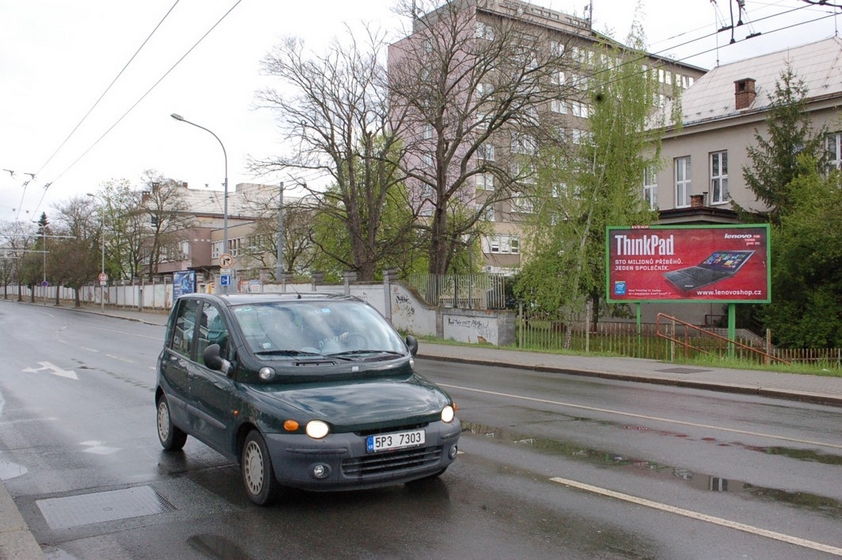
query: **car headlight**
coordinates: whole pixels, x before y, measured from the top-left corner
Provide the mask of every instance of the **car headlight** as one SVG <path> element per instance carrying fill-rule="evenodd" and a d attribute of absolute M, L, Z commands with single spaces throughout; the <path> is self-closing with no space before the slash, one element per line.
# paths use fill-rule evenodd
<path fill-rule="evenodd" d="M 446 423 L 451 423 L 455 417 L 455 411 L 453 406 L 447 405 L 442 409 L 441 416 L 442 421 Z"/>
<path fill-rule="evenodd" d="M 306 428 L 306 432 L 308 436 L 314 439 L 321 439 L 327 436 L 329 432 L 329 426 L 325 422 L 318 420 L 314 420 L 307 423 Z"/>

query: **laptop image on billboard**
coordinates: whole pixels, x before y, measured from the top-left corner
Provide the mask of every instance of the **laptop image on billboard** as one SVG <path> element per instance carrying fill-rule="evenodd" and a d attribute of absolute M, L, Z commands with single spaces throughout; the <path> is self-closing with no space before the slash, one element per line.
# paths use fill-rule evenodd
<path fill-rule="evenodd" d="M 675 286 L 685 292 L 709 285 L 734 276 L 755 252 L 748 250 L 744 251 L 735 250 L 731 251 L 717 251 L 713 253 L 696 266 L 677 270 L 664 273 L 664 277 Z"/>

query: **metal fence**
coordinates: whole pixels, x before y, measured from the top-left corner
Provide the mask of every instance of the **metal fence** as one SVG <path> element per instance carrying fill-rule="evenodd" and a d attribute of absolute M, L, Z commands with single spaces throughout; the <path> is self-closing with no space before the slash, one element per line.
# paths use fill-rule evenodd
<path fill-rule="evenodd" d="M 449 274 L 445 275 L 425 274 L 418 274 L 410 275 L 405 281 L 416 290 L 419 296 L 429 305 L 436 306 L 472 309 L 506 309 L 506 276 L 498 274 L 481 273 L 479 274 L 461 275 Z"/>
<path fill-rule="evenodd" d="M 667 328 L 662 323 L 660 334 L 658 323 L 644 323 L 639 326 L 634 321 L 604 321 L 594 324 L 579 317 L 570 318 L 557 313 L 530 313 L 520 312 L 517 321 L 517 346 L 521 348 L 548 351 L 568 351 L 580 353 L 614 355 L 669 361 L 673 361 L 677 358 L 691 358 L 705 354 L 723 357 L 731 356 L 756 363 L 768 363 L 780 361 L 834 369 L 842 368 L 842 349 L 783 349 L 773 347 L 757 335 L 738 329 L 735 344 L 729 344 L 723 329 L 705 329 L 676 322 Z"/>

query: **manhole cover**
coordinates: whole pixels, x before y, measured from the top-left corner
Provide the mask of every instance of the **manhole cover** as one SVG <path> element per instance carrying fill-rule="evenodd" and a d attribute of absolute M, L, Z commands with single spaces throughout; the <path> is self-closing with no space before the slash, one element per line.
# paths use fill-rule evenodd
<path fill-rule="evenodd" d="M 700 373 L 705 372 L 710 370 L 690 368 L 676 367 L 678 368 L 673 368 L 658 370 L 656 370 L 660 372 L 671 373 L 683 374 Z"/>
<path fill-rule="evenodd" d="M 37 500 L 36 503 L 49 526 L 54 530 L 110 521 L 174 511 L 176 508 L 149 486 L 145 486 L 118 490 L 59 498 Z"/>

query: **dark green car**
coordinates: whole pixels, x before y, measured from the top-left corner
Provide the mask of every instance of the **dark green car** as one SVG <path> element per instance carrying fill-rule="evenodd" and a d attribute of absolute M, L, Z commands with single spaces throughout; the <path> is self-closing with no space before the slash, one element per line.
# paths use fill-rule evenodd
<path fill-rule="evenodd" d="M 277 498 L 284 486 L 320 491 L 369 488 L 440 476 L 455 459 L 461 427 L 451 397 L 413 369 L 417 343 L 410 335 L 404 341 L 373 307 L 353 297 L 318 294 L 241 294 L 221 296 L 192 294 L 178 298 L 170 314 L 164 347 L 159 357 L 156 396 L 158 438 L 166 451 L 181 450 L 189 434 L 240 465 L 247 494 L 252 501 L 263 506 Z"/>

